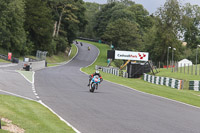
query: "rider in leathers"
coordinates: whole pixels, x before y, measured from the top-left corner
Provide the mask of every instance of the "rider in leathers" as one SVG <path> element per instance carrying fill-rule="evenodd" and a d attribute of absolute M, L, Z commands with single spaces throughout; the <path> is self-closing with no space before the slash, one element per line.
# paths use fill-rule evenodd
<path fill-rule="evenodd" d="M 103 80 L 103 79 L 100 74 L 98 70 L 95 70 L 97 71 L 89 76 L 89 82 L 88 86 L 90 86 L 90 83 L 93 77 L 97 75 L 98 75 L 100 79 L 100 84 Z"/>

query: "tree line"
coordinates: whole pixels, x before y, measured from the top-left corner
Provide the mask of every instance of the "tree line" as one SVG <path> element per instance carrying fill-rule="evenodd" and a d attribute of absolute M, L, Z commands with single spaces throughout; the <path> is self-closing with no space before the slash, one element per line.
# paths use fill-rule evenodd
<path fill-rule="evenodd" d="M 17 56 L 35 54 L 37 50 L 48 51 L 48 54 L 51 55 L 56 54 L 60 52 L 65 52 L 67 47 L 71 47 L 71 44 L 75 38 L 76 39 L 78 31 L 83 31 L 85 26 L 87 22 L 85 15 L 85 9 L 83 0 L 0 0 L 0 48 L 10 52 Z"/>
<path fill-rule="evenodd" d="M 192 60 L 194 63 L 196 58 L 195 55 L 197 47 L 200 43 L 200 7 L 197 5 L 192 5 L 188 3 L 184 5 L 177 0 L 166 0 L 165 4 L 157 9 L 156 13 L 150 14 L 141 4 L 137 4 L 130 0 L 109 0 L 107 4 L 102 5 L 95 3 L 85 3 L 86 13 L 86 18 L 88 19 L 88 23 L 86 27 L 84 32 L 79 32 L 79 36 L 82 37 L 104 40 L 110 44 L 114 45 L 115 49 L 125 50 L 142 51 L 150 53 L 150 59 L 154 61 L 160 61 L 166 64 L 168 49 L 168 47 L 172 47 L 169 51 L 169 55 L 173 54 L 172 53 L 172 48 L 175 48 L 174 55 L 174 60 L 179 60 L 185 58 Z M 185 47 L 182 42 L 186 42 L 187 44 Z"/>

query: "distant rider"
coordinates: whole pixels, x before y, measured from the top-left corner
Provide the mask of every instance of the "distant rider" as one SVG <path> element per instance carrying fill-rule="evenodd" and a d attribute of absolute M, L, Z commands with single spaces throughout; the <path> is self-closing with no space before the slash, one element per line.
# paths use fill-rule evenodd
<path fill-rule="evenodd" d="M 90 51 L 90 47 L 88 45 L 88 51 Z"/>
<path fill-rule="evenodd" d="M 98 75 L 100 79 L 100 84 L 103 80 L 102 76 L 101 76 L 99 71 L 97 70 L 96 69 L 95 73 L 91 74 L 89 77 L 89 82 L 88 86 L 90 86 L 90 83 L 93 77 L 97 75 Z"/>

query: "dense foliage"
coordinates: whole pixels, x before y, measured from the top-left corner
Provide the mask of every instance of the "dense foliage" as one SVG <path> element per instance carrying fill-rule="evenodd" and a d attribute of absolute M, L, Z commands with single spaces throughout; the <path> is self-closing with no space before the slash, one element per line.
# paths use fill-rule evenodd
<path fill-rule="evenodd" d="M 154 14 L 149 15 L 148 11 L 140 4 L 137 4 L 130 0 L 108 0 L 108 3 L 103 5 L 95 3 L 83 2 L 83 0 L 5 0 L 0 0 L 0 48 L 18 55 L 35 54 L 36 50 L 48 51 L 49 56 L 61 52 L 65 52 L 66 48 L 71 46 L 71 44 L 77 36 L 94 39 L 100 39 L 108 43 L 113 45 L 115 49 L 124 50 L 144 51 L 150 53 L 150 59 L 157 62 L 159 61 L 166 63 L 168 51 L 168 47 L 172 47 L 169 50 L 170 60 L 172 53 L 172 48 L 176 48 L 174 59 L 177 60 L 187 58 L 191 60 L 195 63 L 197 50 L 197 46 L 200 44 L 200 6 L 188 4 L 183 5 L 177 0 L 166 0 L 165 4 L 158 9 Z M 185 46 L 181 45 L 184 41 L 188 44 Z"/>
<path fill-rule="evenodd" d="M 85 16 L 85 9 L 83 0 L 0 0 L 0 47 L 8 51 L 13 52 L 15 56 L 30 54 L 35 54 L 36 50 L 47 51 L 49 55 L 56 54 L 60 52 L 65 52 L 67 47 L 71 47 L 71 44 L 75 38 L 76 39 L 78 31 L 82 31 L 87 23 Z"/>
<path fill-rule="evenodd" d="M 26 38 L 26 34 L 24 28 L 25 14 L 24 10 L 25 4 L 23 0 L 0 0 L 0 47 L 1 47 L 6 50 L 9 51 L 16 53 L 18 53 L 22 51 L 25 46 Z"/>
<path fill-rule="evenodd" d="M 200 43 L 200 7 L 196 5 L 192 5 L 188 3 L 183 5 L 177 0 L 166 0 L 165 4 L 158 9 L 154 14 L 149 15 L 148 11 L 141 5 L 134 2 L 130 0 L 108 0 L 108 4 L 101 5 L 94 3 L 85 3 L 86 15 L 89 21 L 85 31 L 80 33 L 79 36 L 88 38 L 105 40 L 109 44 L 114 44 L 115 49 L 126 50 L 144 51 L 150 53 L 150 59 L 157 62 L 160 61 L 166 63 L 168 51 L 168 47 L 172 47 L 169 50 L 169 59 L 171 59 L 172 52 L 172 48 L 176 48 L 176 51 L 174 51 L 174 60 L 179 60 L 185 58 L 192 60 L 194 64 L 197 56 L 195 56 L 197 47 Z M 186 46 L 182 45 L 184 41 L 188 44 Z"/>

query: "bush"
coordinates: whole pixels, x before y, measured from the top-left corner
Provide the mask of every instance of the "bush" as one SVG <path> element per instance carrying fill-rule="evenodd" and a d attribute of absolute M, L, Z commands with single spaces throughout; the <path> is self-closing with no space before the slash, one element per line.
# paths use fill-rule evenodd
<path fill-rule="evenodd" d="M 56 54 L 60 52 L 65 52 L 66 48 L 69 47 L 70 47 L 70 45 L 67 39 L 63 37 L 57 37 L 59 38 L 55 38 L 54 40 L 56 44 Z"/>
<path fill-rule="evenodd" d="M 123 61 L 123 60 L 114 60 L 114 63 L 116 67 L 120 68 L 121 64 L 122 66 L 124 62 Z"/>

